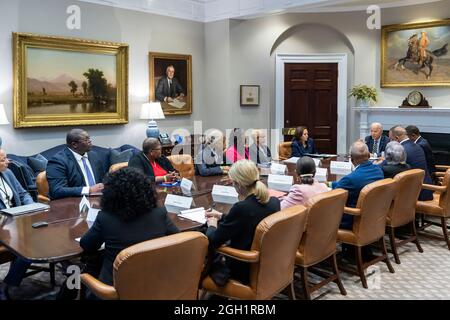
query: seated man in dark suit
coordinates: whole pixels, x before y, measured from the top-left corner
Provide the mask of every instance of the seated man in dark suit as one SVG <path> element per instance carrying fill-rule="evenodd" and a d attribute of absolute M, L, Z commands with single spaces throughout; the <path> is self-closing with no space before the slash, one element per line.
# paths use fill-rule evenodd
<path fill-rule="evenodd" d="M 69 197 L 75 197 L 99 193 L 103 188 L 102 180 L 105 174 L 104 167 L 96 153 L 91 150 L 92 145 L 91 140 L 87 132 L 81 129 L 72 129 L 66 136 L 67 147 L 53 156 L 48 162 L 46 170 L 46 174 L 49 186 L 49 195 L 51 199 L 57 199 Z"/>
<path fill-rule="evenodd" d="M 426 159 L 428 171 L 431 177 L 433 177 L 433 176 L 436 171 L 435 165 L 435 161 L 433 155 L 431 146 L 427 140 L 420 135 L 420 131 L 419 130 L 416 126 L 412 125 L 405 127 L 408 136 L 410 140 L 417 144 L 421 146 L 424 151 Z"/>
<path fill-rule="evenodd" d="M 346 206 L 355 208 L 356 206 L 360 192 L 366 185 L 379 180 L 384 179 L 384 175 L 382 169 L 378 166 L 369 161 L 370 155 L 367 145 L 360 140 L 353 143 L 351 147 L 351 159 L 352 163 L 355 167 L 354 171 L 341 179 L 341 180 L 333 182 L 331 186 L 333 189 L 340 188 L 347 190 L 349 192 Z M 353 217 L 350 215 L 344 214 L 341 223 L 340 228 L 345 229 L 352 229 L 353 221 Z"/>
<path fill-rule="evenodd" d="M 432 180 L 428 171 L 426 159 L 423 149 L 408 138 L 405 128 L 401 126 L 396 126 L 391 130 L 393 138 L 403 146 L 407 155 L 406 159 L 406 163 L 410 165 L 412 169 L 421 169 L 425 171 L 425 174 L 423 183 L 432 184 Z M 419 200 L 424 201 L 433 199 L 433 191 L 429 190 L 422 189 L 422 190 L 419 196 Z"/>
<path fill-rule="evenodd" d="M 176 98 L 182 98 L 185 96 L 184 91 L 178 79 L 174 77 L 175 70 L 173 65 L 169 65 L 166 69 L 166 75 L 159 80 L 155 91 L 156 99 L 161 102 L 172 102 Z"/>
<path fill-rule="evenodd" d="M 146 138 L 143 143 L 143 151 L 134 155 L 128 163 L 128 166 L 139 170 L 157 183 L 161 183 L 169 181 L 175 181 L 180 177 L 168 159 L 162 153 L 162 146 L 158 139 L 154 138 Z"/>
<path fill-rule="evenodd" d="M 386 146 L 389 141 L 389 139 L 387 136 L 383 135 L 383 129 L 381 124 L 379 123 L 372 123 L 370 129 L 371 133 L 370 135 L 365 137 L 365 142 L 367 145 L 370 153 L 373 154 L 381 155 L 385 150 Z"/>
<path fill-rule="evenodd" d="M 272 159 L 270 149 L 267 145 L 266 130 L 253 130 L 252 135 L 253 140 L 253 144 L 249 148 L 250 159 L 255 163 L 259 164 L 263 164 L 270 163 Z"/>

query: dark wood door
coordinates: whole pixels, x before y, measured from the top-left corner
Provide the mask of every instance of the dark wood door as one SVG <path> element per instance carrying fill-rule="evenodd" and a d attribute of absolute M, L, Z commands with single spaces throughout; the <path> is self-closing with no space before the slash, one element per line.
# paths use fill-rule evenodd
<path fill-rule="evenodd" d="M 298 63 L 294 64 L 288 63 L 285 66 L 285 91 L 284 124 L 284 128 L 291 128 L 303 125 L 307 127 L 310 135 L 314 140 L 319 153 L 336 153 L 337 149 L 337 85 L 338 67 L 337 63 Z M 285 140 L 290 140 L 293 136 L 285 136 Z"/>

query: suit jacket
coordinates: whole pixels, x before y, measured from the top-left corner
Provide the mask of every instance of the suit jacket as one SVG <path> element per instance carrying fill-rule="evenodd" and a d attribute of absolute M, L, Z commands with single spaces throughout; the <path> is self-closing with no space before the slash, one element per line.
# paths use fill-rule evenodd
<path fill-rule="evenodd" d="M 1 173 L 5 181 L 11 189 L 13 194 L 13 203 L 15 207 L 19 206 L 33 203 L 34 202 L 32 198 L 29 194 L 21 185 L 17 179 L 14 175 L 11 170 L 7 169 Z M 3 201 L 2 197 L 0 197 L 0 209 L 5 209 L 6 207 Z"/>
<path fill-rule="evenodd" d="M 133 221 L 123 221 L 119 215 L 101 211 L 98 215 L 93 225 L 81 239 L 80 244 L 84 251 L 88 252 L 95 252 L 105 243 L 104 257 L 99 279 L 103 282 L 109 285 L 113 285 L 113 264 L 117 254 L 124 249 L 138 243 L 178 232 L 177 228 L 168 216 L 166 210 L 163 206 L 162 208 L 154 208 L 147 213 L 139 215 Z"/>
<path fill-rule="evenodd" d="M 51 199 L 56 199 L 70 197 L 76 197 L 81 196 L 82 188 L 86 186 L 86 182 L 84 178 L 83 173 L 72 152 L 67 146 L 48 160 L 46 171 L 46 174 L 49 186 L 49 195 Z M 105 172 L 104 166 L 96 152 L 91 151 L 87 153 L 89 161 L 90 162 L 96 183 L 100 183 L 103 179 Z"/>
<path fill-rule="evenodd" d="M 165 76 L 160 79 L 158 83 L 155 91 L 156 99 L 159 101 L 164 102 L 164 98 L 167 97 L 175 98 L 177 96 L 181 93 L 185 93 L 182 87 L 177 78 L 172 78 L 172 84 L 169 90 L 169 87 L 168 80 L 167 76 Z"/>
<path fill-rule="evenodd" d="M 199 175 L 204 176 L 220 175 L 223 173 L 219 163 L 217 163 L 213 151 L 209 145 L 207 145 L 202 148 L 198 154 L 195 159 L 195 163 L 196 171 Z M 223 157 L 221 157 L 218 155 L 220 163 Z"/>
<path fill-rule="evenodd" d="M 428 141 L 424 138 L 423 137 L 419 137 L 419 138 L 416 142 L 416 144 L 420 145 L 424 151 L 427 164 L 428 171 L 430 175 L 432 175 L 436 172 L 435 163 L 433 155 L 431 146 Z"/>
<path fill-rule="evenodd" d="M 426 158 L 425 153 L 422 147 L 408 139 L 402 142 L 401 143 L 405 150 L 407 156 L 406 163 L 410 165 L 412 169 L 421 169 L 425 171 L 424 182 L 426 184 L 432 184 L 432 180 L 428 171 Z M 419 200 L 424 201 L 433 199 L 433 191 L 429 190 L 422 189 L 422 190 L 419 196 Z"/>
<path fill-rule="evenodd" d="M 366 161 L 358 166 L 354 171 L 341 179 L 332 183 L 332 189 L 341 188 L 349 191 L 348 197 L 346 206 L 351 207 L 356 207 L 360 192 L 365 186 L 373 182 L 384 179 L 384 175 L 382 170 L 379 165 L 375 165 L 369 161 Z M 353 220 L 353 216 L 345 214 L 342 219 L 340 228 L 348 229 L 352 229 Z"/>
<path fill-rule="evenodd" d="M 378 143 L 379 143 L 378 149 L 380 154 L 385 151 L 386 147 L 386 146 L 390 141 L 388 137 L 383 134 L 382 134 L 380 138 Z M 374 142 L 374 140 L 371 135 L 365 137 L 365 142 L 368 147 L 370 153 L 372 153 L 373 146 Z"/>
<path fill-rule="evenodd" d="M 234 204 L 227 215 L 224 216 L 219 223 L 217 228 L 213 227 L 208 228 L 206 234 L 208 236 L 210 249 L 213 250 L 230 240 L 229 246 L 237 249 L 250 250 L 256 228 L 260 221 L 271 214 L 280 210 L 280 203 L 277 198 L 271 197 L 268 203 L 264 205 L 259 203 L 254 195 L 250 195 L 244 200 Z M 249 282 L 249 264 L 232 259 L 227 259 L 227 265 L 230 270 L 232 278 L 247 283 Z"/>
<path fill-rule="evenodd" d="M 148 158 L 145 156 L 143 152 L 139 152 L 131 157 L 130 161 L 128 162 L 128 166 L 135 168 L 139 170 L 150 177 L 154 182 L 155 179 L 155 175 L 152 167 L 150 163 Z M 176 170 L 174 168 L 168 159 L 163 155 L 155 161 L 167 172 Z"/>
<path fill-rule="evenodd" d="M 317 152 L 314 141 L 312 138 L 308 138 L 306 149 L 300 141 L 296 140 L 295 139 L 292 143 L 292 157 L 301 157 L 308 153 L 309 154 L 313 154 L 317 153 Z"/>
<path fill-rule="evenodd" d="M 267 145 L 263 146 L 262 144 L 259 148 L 254 142 L 249 148 L 249 153 L 250 159 L 254 162 L 258 164 L 263 163 L 267 163 L 271 162 L 272 158 L 271 157 L 271 152 L 268 146 Z M 263 151 L 260 151 L 262 147 Z"/>
<path fill-rule="evenodd" d="M 288 194 L 282 199 L 281 204 L 281 209 L 289 208 L 289 207 L 300 204 L 302 205 L 306 203 L 310 198 L 320 193 L 327 192 L 328 190 L 327 186 L 323 183 L 320 183 L 316 179 L 312 185 L 306 184 L 294 184 L 290 189 Z"/>
<path fill-rule="evenodd" d="M 411 169 L 410 165 L 406 164 L 407 163 L 392 164 L 388 164 L 383 162 L 383 164 L 381 165 L 384 175 L 385 178 L 392 178 L 398 174 L 398 173 Z"/>

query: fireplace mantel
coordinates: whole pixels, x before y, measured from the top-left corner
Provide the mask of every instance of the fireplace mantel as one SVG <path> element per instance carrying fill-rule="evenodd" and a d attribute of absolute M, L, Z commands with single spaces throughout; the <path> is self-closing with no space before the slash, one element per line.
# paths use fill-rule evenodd
<path fill-rule="evenodd" d="M 360 137 L 362 138 L 369 134 L 370 128 L 370 123 L 376 122 L 380 122 L 385 130 L 397 125 L 416 125 L 422 132 L 441 133 L 450 133 L 450 108 L 409 108 L 387 107 L 370 107 L 366 108 L 354 108 L 352 109 L 360 113 Z"/>

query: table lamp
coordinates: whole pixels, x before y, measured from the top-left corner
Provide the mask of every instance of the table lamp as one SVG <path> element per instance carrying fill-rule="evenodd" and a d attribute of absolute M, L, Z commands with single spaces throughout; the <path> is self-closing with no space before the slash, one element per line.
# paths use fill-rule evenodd
<path fill-rule="evenodd" d="M 141 110 L 140 119 L 149 119 L 148 126 L 146 132 L 147 137 L 158 138 L 160 132 L 155 119 L 165 119 L 160 102 L 151 102 L 142 104 Z"/>
<path fill-rule="evenodd" d="M 4 106 L 3 104 L 0 104 L 0 125 L 4 125 L 9 124 L 8 118 L 7 118 Z M 0 136 L 0 148 L 2 144 L 2 139 Z"/>

